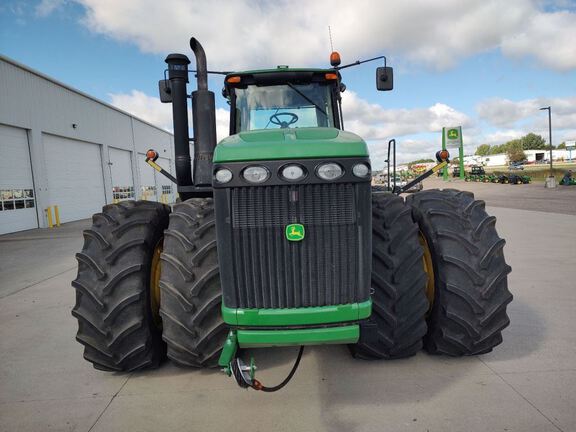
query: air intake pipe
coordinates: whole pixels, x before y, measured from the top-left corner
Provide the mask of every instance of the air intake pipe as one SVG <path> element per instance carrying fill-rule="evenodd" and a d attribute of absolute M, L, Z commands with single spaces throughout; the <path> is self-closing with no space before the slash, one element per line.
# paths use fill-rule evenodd
<path fill-rule="evenodd" d="M 170 92 L 172 104 L 174 133 L 175 157 L 175 167 L 178 186 L 190 186 L 193 184 L 192 177 L 192 171 L 190 158 L 187 103 L 187 91 L 186 86 L 188 82 L 188 64 L 190 64 L 188 57 L 182 54 L 169 54 L 165 60 L 168 65 L 168 76 L 170 83 Z"/>
<path fill-rule="evenodd" d="M 192 111 L 194 135 L 194 185 L 197 187 L 211 187 L 212 181 L 212 165 L 213 153 L 217 142 L 216 133 L 215 104 L 214 93 L 208 90 L 208 84 L 206 58 L 205 52 L 202 46 L 195 38 L 190 38 L 190 46 L 196 57 L 196 66 L 197 90 L 192 93 Z"/>

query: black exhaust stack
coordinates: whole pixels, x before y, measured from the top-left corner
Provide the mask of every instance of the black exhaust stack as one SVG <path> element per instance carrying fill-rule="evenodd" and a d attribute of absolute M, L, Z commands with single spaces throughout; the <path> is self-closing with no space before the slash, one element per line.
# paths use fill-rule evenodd
<path fill-rule="evenodd" d="M 160 94 L 162 102 L 171 102 L 173 107 L 173 116 L 175 151 L 175 165 L 178 190 L 182 200 L 194 197 L 203 197 L 212 195 L 212 159 L 216 141 L 215 102 L 214 93 L 208 90 L 207 68 L 205 52 L 201 45 L 195 38 L 191 38 L 190 45 L 196 57 L 196 64 L 197 90 L 192 93 L 192 112 L 194 135 L 194 152 L 193 173 L 190 159 L 187 104 L 188 67 L 190 60 L 184 54 L 169 54 L 165 60 L 168 65 L 168 80 L 160 80 Z"/>
<path fill-rule="evenodd" d="M 196 57 L 196 66 L 197 90 L 192 93 L 192 110 L 194 134 L 194 184 L 198 187 L 211 187 L 212 183 L 212 164 L 213 154 L 217 140 L 216 134 L 215 101 L 214 93 L 208 90 L 208 81 L 206 60 L 206 56 L 203 47 L 195 38 L 190 38 L 190 46 Z"/>

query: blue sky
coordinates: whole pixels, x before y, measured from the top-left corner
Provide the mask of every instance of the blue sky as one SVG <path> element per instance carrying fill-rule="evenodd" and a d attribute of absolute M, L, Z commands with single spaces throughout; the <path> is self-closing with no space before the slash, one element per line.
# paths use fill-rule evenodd
<path fill-rule="evenodd" d="M 348 90 L 344 95 L 345 126 L 368 139 L 376 166 L 381 165 L 387 139 L 397 137 L 402 153 L 401 159 L 409 160 L 433 154 L 440 141 L 440 127 L 462 124 L 468 153 L 484 141 L 495 145 L 532 131 L 546 135 L 547 120 L 538 106 L 553 105 L 556 144 L 566 139 L 576 139 L 576 5 L 570 1 L 541 2 L 525 0 L 503 1 L 457 1 L 403 2 L 385 10 L 377 0 L 311 2 L 304 16 L 295 2 L 239 1 L 182 2 L 178 0 L 122 2 L 111 0 L 58 0 L 28 1 L 6 0 L 0 7 L 0 53 L 105 101 L 116 105 L 162 127 L 170 128 L 169 107 L 157 101 L 157 80 L 161 78 L 166 53 L 186 50 L 189 37 L 194 35 L 205 45 L 209 67 L 216 69 L 236 69 L 287 64 L 294 66 L 327 66 L 330 47 L 327 26 L 331 26 L 335 49 L 341 52 L 344 63 L 385 53 L 395 70 L 395 91 L 378 93 L 374 87 L 375 62 L 342 71 Z M 227 106 L 220 96 L 221 76 L 209 82 L 217 96 L 219 133 L 225 135 Z"/>

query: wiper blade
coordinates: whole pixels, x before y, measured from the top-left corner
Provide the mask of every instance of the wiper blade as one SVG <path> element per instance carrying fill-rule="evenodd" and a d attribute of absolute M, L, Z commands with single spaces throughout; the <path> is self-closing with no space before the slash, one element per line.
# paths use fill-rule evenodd
<path fill-rule="evenodd" d="M 318 105 L 312 100 L 299 90 L 292 84 L 288 82 L 287 85 L 297 93 L 301 96 L 308 102 L 312 104 L 325 115 L 327 115 L 326 111 Z"/>

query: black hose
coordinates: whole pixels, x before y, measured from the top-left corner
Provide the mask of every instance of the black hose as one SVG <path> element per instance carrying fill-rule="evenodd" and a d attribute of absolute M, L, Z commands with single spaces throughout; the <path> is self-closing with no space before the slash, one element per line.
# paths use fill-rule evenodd
<path fill-rule="evenodd" d="M 271 387 L 264 386 L 260 381 L 246 376 L 241 367 L 246 367 L 239 357 L 233 359 L 230 364 L 231 373 L 240 387 L 245 389 L 250 388 L 270 393 L 278 391 L 288 384 L 288 383 L 293 377 L 298 367 L 302 357 L 304 349 L 304 346 L 300 346 L 299 352 L 295 362 L 288 376 L 278 385 Z"/>
<path fill-rule="evenodd" d="M 304 346 L 301 346 L 296 360 L 292 369 L 286 378 L 279 384 L 275 386 L 271 387 L 267 387 L 261 384 L 259 381 L 255 380 L 251 387 L 256 390 L 260 390 L 264 392 L 269 392 L 267 393 L 275 392 L 283 388 L 293 377 L 298 367 L 302 357 L 304 349 Z"/>

